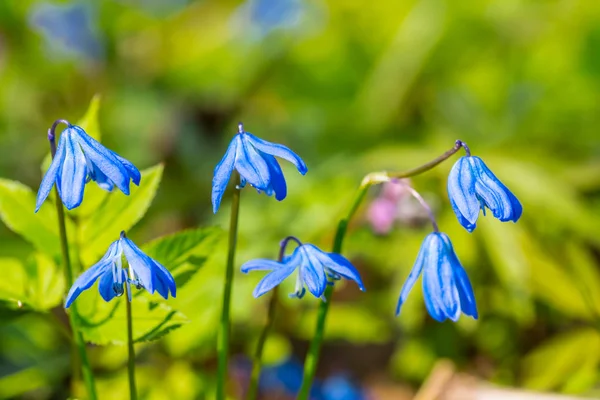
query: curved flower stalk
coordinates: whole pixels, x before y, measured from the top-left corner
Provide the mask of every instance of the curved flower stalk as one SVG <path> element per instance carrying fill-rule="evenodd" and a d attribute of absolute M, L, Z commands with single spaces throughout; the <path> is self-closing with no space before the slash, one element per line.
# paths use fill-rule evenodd
<path fill-rule="evenodd" d="M 212 202 L 214 214 L 218 211 L 222 197 L 234 169 L 239 173 L 241 180 L 238 188 L 242 188 L 248 183 L 259 192 L 264 192 L 269 196 L 275 195 L 276 199 L 280 201 L 287 196 L 287 188 L 285 178 L 275 156 L 282 158 L 294 164 L 302 175 L 306 174 L 307 168 L 303 160 L 286 146 L 265 141 L 245 131 L 242 122 L 238 126 L 238 134 L 234 136 L 223 158 L 215 168 L 212 186 Z"/>
<path fill-rule="evenodd" d="M 402 289 L 396 311 L 397 316 L 421 272 L 423 276 L 423 291 L 426 307 L 430 315 L 436 320 L 441 322 L 447 319 L 457 322 L 461 312 L 477 320 L 478 316 L 473 290 L 468 277 L 453 249 L 450 239 L 446 234 L 439 232 L 433 232 L 426 237 L 422 245 L 415 263 Z"/>
<path fill-rule="evenodd" d="M 87 270 L 77 278 L 70 289 L 64 306 L 68 308 L 83 291 L 89 289 L 99 279 L 98 288 L 101 296 L 107 302 L 124 294 L 125 290 L 124 285 L 128 284 L 135 285 L 138 289 L 144 288 L 152 294 L 156 291 L 164 298 L 168 299 L 169 291 L 172 297 L 176 297 L 176 287 L 174 278 L 168 270 L 158 262 L 145 254 L 122 232 L 121 237 L 110 245 L 108 250 L 101 260 Z M 123 254 L 128 262 L 128 270 L 123 268 L 122 260 Z M 130 291 L 128 289 L 129 301 L 131 301 Z"/>
<path fill-rule="evenodd" d="M 130 162 L 107 148 L 87 134 L 83 129 L 64 120 L 57 120 L 50 130 L 48 136 L 53 147 L 55 142 L 54 130 L 59 123 L 67 123 L 67 128 L 61 133 L 58 145 L 51 164 L 43 178 L 37 195 L 35 212 L 37 212 L 48 196 L 52 188 L 56 184 L 59 196 L 66 208 L 70 210 L 79 206 L 83 200 L 84 188 L 89 181 L 93 180 L 104 190 L 111 191 L 115 186 L 128 196 L 130 192 L 130 180 L 136 185 L 140 184 L 141 176 L 139 170 Z"/>
<path fill-rule="evenodd" d="M 360 289 L 364 291 L 365 287 L 356 268 L 341 254 L 324 252 L 312 244 L 303 244 L 294 238 L 298 244 L 292 255 L 284 257 L 281 262 L 268 259 L 258 259 L 249 261 L 242 265 L 241 270 L 244 274 L 254 270 L 266 270 L 270 271 L 258 284 L 254 290 L 253 295 L 258 298 L 278 285 L 295 271 L 297 272 L 295 291 L 289 297 L 303 298 L 307 288 L 313 296 L 325 300 L 323 295 L 328 284 L 333 284 L 333 281 L 343 278 L 356 282 Z"/>
<path fill-rule="evenodd" d="M 521 204 L 514 194 L 497 178 L 479 157 L 473 156 L 467 151 L 467 156 L 461 157 L 453 166 L 448 178 L 448 193 L 451 205 L 461 225 L 470 232 L 475 229 L 480 210 L 485 214 L 485 206 L 492 211 L 493 216 L 503 222 L 510 221 L 516 222 L 521 217 L 523 209 Z"/>

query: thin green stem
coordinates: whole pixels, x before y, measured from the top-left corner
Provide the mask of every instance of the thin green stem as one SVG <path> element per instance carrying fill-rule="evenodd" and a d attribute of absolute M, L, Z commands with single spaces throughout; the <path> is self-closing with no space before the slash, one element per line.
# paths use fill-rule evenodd
<path fill-rule="evenodd" d="M 96 400 L 97 398 L 94 379 L 91 367 L 88 358 L 84 340 L 78 326 L 78 314 L 76 304 L 73 304 L 69 315 L 75 346 L 77 350 L 81 364 L 84 381 L 88 394 L 89 400 Z M 57 187 L 55 186 L 56 207 L 59 227 L 59 231 L 61 246 L 61 250 L 64 266 L 64 273 L 66 286 L 68 290 L 73 284 L 73 273 L 70 259 L 64 209 L 60 197 Z M 61 120 L 57 120 L 47 134 L 50 142 L 51 154 L 54 159 L 56 152 L 56 145 L 54 131 L 59 122 L 68 124 L 68 122 Z"/>
<path fill-rule="evenodd" d="M 223 293 L 223 303 L 219 329 L 217 346 L 218 350 L 218 367 L 217 400 L 224 400 L 226 395 L 225 389 L 227 377 L 230 328 L 230 312 L 231 294 L 233 281 L 235 256 L 239 214 L 240 191 L 237 187 L 240 183 L 240 175 L 235 171 L 233 180 L 236 187 L 233 193 L 230 221 L 228 254 Z"/>
<path fill-rule="evenodd" d="M 258 385 L 262 367 L 262 356 L 265 342 L 274 324 L 276 307 L 278 296 L 279 285 L 274 287 L 269 303 L 266 324 L 259 338 L 254 359 L 247 399 L 250 400 L 256 399 L 258 395 Z M 287 236 L 281 243 L 278 258 L 278 262 L 282 262 L 287 245 L 291 241 L 296 241 L 299 246 L 301 244 L 298 239 L 292 236 Z"/>
<path fill-rule="evenodd" d="M 343 242 L 350 222 L 366 195 L 370 186 L 389 181 L 393 179 L 400 179 L 415 176 L 425 172 L 433 168 L 449 158 L 463 148 L 470 154 L 465 144 L 461 141 L 457 140 L 453 148 L 431 161 L 416 168 L 402 172 L 377 172 L 368 174 L 361 183 L 347 214 L 339 221 L 333 245 L 332 252 L 341 254 Z M 308 400 L 310 391 L 318 364 L 321 346 L 323 340 L 327 315 L 329 310 L 333 293 L 333 285 L 328 285 L 324 293 L 325 301 L 321 302 L 318 310 L 317 319 L 316 330 L 309 347 L 304 366 L 304 374 L 301 388 L 297 400 Z"/>
<path fill-rule="evenodd" d="M 135 353 L 133 336 L 132 315 L 132 309 L 130 300 L 131 296 L 130 292 L 131 290 L 129 283 L 125 283 L 127 298 L 124 299 L 126 303 L 127 325 L 128 358 L 128 375 L 130 395 L 130 400 L 137 400 L 137 393 L 135 379 Z"/>
<path fill-rule="evenodd" d="M 250 400 L 255 400 L 258 396 L 258 385 L 262 367 L 262 357 L 265 343 L 274 324 L 276 307 L 278 296 L 278 285 L 273 289 L 268 307 L 267 318 L 266 324 L 261 333 L 257 346 L 254 358 L 247 399 Z"/>

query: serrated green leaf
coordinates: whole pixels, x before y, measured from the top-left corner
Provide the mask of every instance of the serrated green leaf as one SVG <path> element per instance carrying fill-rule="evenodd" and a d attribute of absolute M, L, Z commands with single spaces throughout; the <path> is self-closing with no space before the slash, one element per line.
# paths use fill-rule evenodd
<path fill-rule="evenodd" d="M 101 98 L 100 94 L 95 94 L 91 100 L 90 104 L 85 114 L 76 124 L 77 125 L 84 129 L 86 133 L 98 141 L 101 141 L 101 131 L 99 125 L 99 119 L 98 115 L 101 102 Z"/>
<path fill-rule="evenodd" d="M 550 390 L 558 388 L 568 381 L 572 375 L 576 373 L 585 376 L 590 375 L 581 369 L 588 369 L 592 372 L 596 369 L 600 360 L 600 336 L 596 330 L 589 328 L 585 328 L 556 336 L 544 343 L 527 356 L 523 362 L 524 384 L 527 388 L 542 390 Z"/>
<path fill-rule="evenodd" d="M 39 311 L 44 311 L 53 308 L 61 303 L 64 290 L 64 279 L 61 269 L 47 256 L 41 253 L 35 253 L 24 263 L 17 259 L 7 258 L 0 259 L 0 268 L 3 272 L 3 278 L 0 282 L 0 301 L 3 301 L 5 306 L 14 309 L 33 309 Z"/>
<path fill-rule="evenodd" d="M 80 326 L 86 341 L 100 345 L 113 344 L 125 344 L 127 339 L 127 326 L 125 301 L 127 301 L 126 297 L 115 299 L 108 303 L 104 302 L 95 288 L 81 294 L 77 300 Z M 148 341 L 157 339 L 187 323 L 188 319 L 181 313 L 173 309 L 164 302 L 159 303 L 149 299 L 149 295 L 145 294 L 140 296 L 135 296 L 132 302 L 133 330 L 134 341 Z"/>
<path fill-rule="evenodd" d="M 180 288 L 187 283 L 200 268 L 204 265 L 208 258 L 220 241 L 224 236 L 224 231 L 217 227 L 208 227 L 184 231 L 162 237 L 142 246 L 145 253 L 158 261 L 169 269 L 175 278 L 177 287 Z"/>
<path fill-rule="evenodd" d="M 84 265 L 91 265 L 105 252 L 111 242 L 117 239 L 121 231 L 127 231 L 137 223 L 145 214 L 155 196 L 157 190 L 162 177 L 163 164 L 141 171 L 142 177 L 139 188 L 132 184 L 130 195 L 127 196 L 118 191 L 111 192 L 106 199 L 90 217 L 81 221 L 79 225 L 79 243 L 85 244 L 81 250 L 81 258 Z"/>
<path fill-rule="evenodd" d="M 0 217 L 7 227 L 31 243 L 39 250 L 57 260 L 60 258 L 61 251 L 56 211 L 53 205 L 53 201 L 50 197 L 37 213 L 34 213 L 36 196 L 30 188 L 19 182 L 0 178 Z M 69 234 L 73 229 L 72 223 L 67 219 L 67 227 Z"/>

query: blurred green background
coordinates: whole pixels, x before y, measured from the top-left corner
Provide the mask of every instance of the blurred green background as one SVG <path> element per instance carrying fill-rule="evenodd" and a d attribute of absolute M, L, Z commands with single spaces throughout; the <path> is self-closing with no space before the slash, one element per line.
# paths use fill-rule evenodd
<path fill-rule="evenodd" d="M 373 170 L 405 170 L 435 157 L 461 138 L 523 202 L 525 212 L 518 224 L 501 223 L 488 215 L 471 235 L 458 224 L 449 206 L 445 186 L 453 159 L 411 182 L 434 207 L 441 229 L 449 235 L 473 283 L 480 315 L 478 322 L 463 316 L 458 323 L 436 323 L 426 313 L 418 284 L 399 318 L 393 317 L 397 298 L 429 226 L 419 215 L 410 216 L 387 235 L 374 235 L 363 210 L 350 229 L 344 252 L 360 270 L 368 290 L 364 294 L 348 283 L 334 297 L 318 377 L 345 372 L 368 391 L 381 384 L 417 389 L 439 358 L 449 358 L 462 370 L 499 385 L 600 396 L 600 2 L 587 0 L 391 0 L 369 1 L 297 0 L 215 1 L 106 0 L 87 2 L 0 1 L 0 177 L 22 181 L 36 191 L 41 178 L 40 165 L 47 152 L 46 130 L 55 119 L 80 120 L 95 94 L 100 94 L 99 122 L 105 144 L 143 169 L 164 161 L 164 175 L 153 204 L 129 235 L 140 243 L 187 227 L 228 224 L 229 195 L 215 217 L 210 208 L 211 174 L 241 120 L 249 132 L 290 147 L 305 159 L 310 172 L 303 178 L 288 164 L 282 165 L 288 181 L 288 197 L 281 203 L 247 188 L 242 193 L 238 264 L 256 257 L 276 257 L 279 240 L 290 234 L 329 249 L 336 224 L 363 176 Z M 161 340 L 138 346 L 138 382 L 145 399 L 198 399 L 211 393 L 215 370 L 215 344 L 225 249 L 221 247 L 172 303 L 189 321 Z M 0 315 L 0 398 L 67 398 L 70 378 L 68 342 L 49 316 L 60 314 L 60 305 L 52 312 L 3 311 Z M 316 300 L 288 300 L 294 282 L 285 282 L 275 334 L 266 346 L 269 365 L 293 356 L 302 360 L 314 328 Z M 250 293 L 262 274 L 236 275 L 233 301 L 234 353 L 250 356 L 265 316 L 265 299 L 255 300 Z M 90 347 L 101 398 L 127 398 L 124 345 Z M 0 239 L 3 274 L 11 269 L 10 260 L 28 258 L 35 248 L 2 225 Z M 0 298 L 5 299 L 8 289 L 0 283 Z"/>

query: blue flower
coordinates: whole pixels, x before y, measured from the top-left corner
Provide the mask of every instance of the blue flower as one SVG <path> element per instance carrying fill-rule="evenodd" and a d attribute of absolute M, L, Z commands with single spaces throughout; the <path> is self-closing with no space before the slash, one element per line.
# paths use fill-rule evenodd
<path fill-rule="evenodd" d="M 175 280 L 167 269 L 158 262 L 145 254 L 122 232 L 120 239 L 112 243 L 102 259 L 79 276 L 71 287 L 66 299 L 65 307 L 68 308 L 72 303 L 83 291 L 88 289 L 99 279 L 98 289 L 103 299 L 108 302 L 115 297 L 121 296 L 124 292 L 124 283 L 135 285 L 138 289 L 144 288 L 151 293 L 158 292 L 163 298 L 167 299 L 170 291 L 172 297 L 176 296 L 176 289 Z M 123 254 L 128 262 L 128 272 L 123 268 L 122 261 Z"/>
<path fill-rule="evenodd" d="M 220 205 L 221 200 L 231 175 L 234 169 L 239 172 L 241 179 L 240 188 L 244 187 L 246 183 L 270 196 L 274 194 L 276 199 L 280 201 L 286 197 L 287 191 L 286 182 L 282 171 L 274 156 L 280 157 L 294 164 L 302 176 L 307 172 L 307 168 L 303 160 L 288 148 L 282 145 L 265 141 L 243 130 L 243 125 L 239 123 L 239 132 L 232 140 L 223 158 L 215 168 L 212 186 L 212 196 L 213 212 L 216 213 Z"/>
<path fill-rule="evenodd" d="M 37 196 L 35 212 L 37 212 L 48 196 L 54 184 L 56 183 L 60 197 L 66 208 L 70 210 L 80 205 L 83 199 L 84 189 L 85 184 L 91 180 L 96 181 L 101 188 L 110 191 L 116 185 L 124 194 L 129 195 L 129 189 L 130 179 L 134 184 L 139 185 L 141 177 L 139 170 L 130 162 L 108 149 L 91 137 L 80 126 L 70 125 L 61 133 L 55 156 L 41 183 Z"/>
<path fill-rule="evenodd" d="M 473 290 L 470 282 L 454 251 L 450 240 L 446 234 L 438 232 L 433 232 L 426 237 L 422 245 L 415 263 L 402 289 L 396 312 L 398 316 L 401 308 L 418 277 L 423 270 L 423 290 L 425 303 L 429 313 L 435 319 L 441 322 L 448 318 L 454 321 L 458 320 L 461 312 L 474 318 L 478 318 Z"/>
<path fill-rule="evenodd" d="M 61 56 L 70 55 L 79 55 L 89 59 L 96 60 L 103 58 L 104 54 L 104 48 L 97 26 L 98 14 L 95 9 L 86 4 L 78 3 L 63 5 L 47 3 L 35 3 L 29 16 L 29 25 L 41 34 L 52 52 L 59 52 Z"/>
<path fill-rule="evenodd" d="M 285 256 L 281 262 L 268 259 L 258 259 L 249 261 L 242 265 L 241 270 L 245 273 L 254 270 L 271 270 L 258 284 L 253 293 L 254 297 L 258 298 L 279 284 L 296 270 L 298 270 L 295 292 L 290 297 L 302 298 L 305 293 L 305 286 L 316 298 L 321 298 L 328 283 L 328 279 L 337 280 L 343 278 L 355 281 L 361 290 L 365 289 L 359 274 L 355 267 L 342 255 L 335 253 L 325 253 L 312 244 L 302 244 L 297 247 L 291 256 Z"/>
<path fill-rule="evenodd" d="M 323 384 L 321 391 L 322 393 L 321 398 L 324 400 L 365 400 L 366 397 L 361 388 L 356 385 L 346 374 L 336 374 L 326 379 Z"/>
<path fill-rule="evenodd" d="M 479 157 L 473 156 L 463 156 L 455 163 L 450 172 L 448 180 L 448 194 L 453 209 L 461 225 L 471 232 L 475 229 L 480 209 L 485 213 L 485 207 L 489 208 L 495 217 L 504 222 L 509 221 L 517 222 L 522 213 L 522 206 L 518 200 L 506 186 L 502 184 Z"/>

